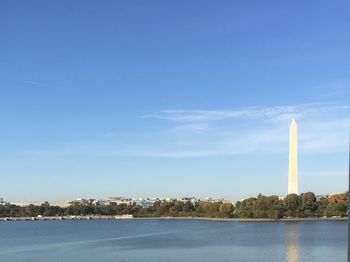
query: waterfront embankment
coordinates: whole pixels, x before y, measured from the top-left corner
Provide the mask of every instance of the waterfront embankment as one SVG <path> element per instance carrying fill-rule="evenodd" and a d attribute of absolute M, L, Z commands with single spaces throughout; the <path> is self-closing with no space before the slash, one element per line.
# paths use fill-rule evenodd
<path fill-rule="evenodd" d="M 120 216 L 50 216 L 28 217 L 4 217 L 0 218 L 0 221 L 38 221 L 73 220 L 123 220 L 127 219 L 138 220 L 193 220 L 212 221 L 235 222 L 284 222 L 307 221 L 344 221 L 348 220 L 348 217 L 326 217 L 316 218 L 312 217 L 306 218 L 292 218 L 294 217 L 280 219 L 262 218 L 219 218 L 197 217 L 133 217 L 130 215 Z"/>

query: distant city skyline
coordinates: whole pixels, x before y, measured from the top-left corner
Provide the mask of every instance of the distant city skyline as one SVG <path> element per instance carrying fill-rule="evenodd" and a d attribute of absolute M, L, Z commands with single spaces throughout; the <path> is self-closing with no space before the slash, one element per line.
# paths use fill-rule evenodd
<path fill-rule="evenodd" d="M 153 1 L 128 3 L 108 1 L 103 5 L 97 2 L 75 1 L 17 3 L 3 0 L 0 5 L 0 122 L 0 197 L 12 201 L 70 200 L 80 197 L 130 196 L 155 197 L 177 197 L 188 196 L 222 198 L 234 201 L 261 193 L 265 195 L 283 195 L 287 194 L 289 123 L 293 117 L 298 121 L 298 158 L 299 193 L 311 191 L 317 194 L 347 192 L 348 140 L 350 121 L 350 63 L 348 26 L 350 19 L 346 8 L 339 8 L 328 1 L 308 2 L 301 7 L 298 3 L 265 2 L 223 1 L 219 4 L 207 1 L 176 2 Z"/>

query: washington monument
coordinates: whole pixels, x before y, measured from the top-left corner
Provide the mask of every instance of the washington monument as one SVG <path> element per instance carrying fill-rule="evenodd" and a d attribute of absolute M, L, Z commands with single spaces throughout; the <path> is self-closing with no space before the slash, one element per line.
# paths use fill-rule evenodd
<path fill-rule="evenodd" d="M 289 166 L 288 187 L 288 194 L 298 194 L 298 171 L 297 150 L 297 125 L 295 119 L 293 119 L 290 126 L 290 130 L 289 151 Z"/>

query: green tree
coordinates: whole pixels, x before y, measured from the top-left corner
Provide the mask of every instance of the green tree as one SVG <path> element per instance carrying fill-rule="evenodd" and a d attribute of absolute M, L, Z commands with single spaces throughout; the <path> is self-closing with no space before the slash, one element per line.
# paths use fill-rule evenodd
<path fill-rule="evenodd" d="M 234 207 L 232 203 L 222 203 L 219 208 L 219 210 L 222 215 L 222 216 L 226 217 L 230 217 L 234 211 Z"/>
<path fill-rule="evenodd" d="M 329 203 L 328 198 L 324 197 L 323 197 L 318 201 L 317 201 L 315 205 L 316 205 L 315 215 L 319 217 L 319 216 L 323 216 L 326 215 L 326 210 Z"/>
<path fill-rule="evenodd" d="M 175 211 L 180 212 L 183 210 L 184 204 L 182 201 L 176 201 L 175 204 Z"/>
<path fill-rule="evenodd" d="M 184 203 L 182 210 L 184 212 L 192 212 L 194 208 L 193 204 L 189 201 L 188 201 Z"/>
<path fill-rule="evenodd" d="M 316 198 L 313 192 L 308 192 L 306 193 L 301 194 L 302 201 L 302 205 L 301 207 L 304 212 L 305 215 L 308 216 L 312 216 L 316 208 L 317 208 L 315 204 L 316 202 Z"/>
<path fill-rule="evenodd" d="M 345 216 L 347 212 L 347 207 L 346 203 L 339 202 L 337 203 L 329 203 L 326 210 L 326 214 L 328 217 L 335 216 Z"/>
<path fill-rule="evenodd" d="M 286 215 L 289 216 L 295 216 L 298 208 L 298 196 L 295 194 L 289 194 L 284 198 L 283 202 L 286 209 Z"/>

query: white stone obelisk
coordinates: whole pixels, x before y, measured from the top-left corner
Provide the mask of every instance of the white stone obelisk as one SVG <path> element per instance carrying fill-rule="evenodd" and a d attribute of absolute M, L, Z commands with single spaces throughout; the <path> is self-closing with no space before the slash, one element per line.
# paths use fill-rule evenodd
<path fill-rule="evenodd" d="M 297 150 L 297 125 L 295 119 L 293 119 L 290 126 L 290 131 L 289 152 L 289 165 L 288 186 L 288 194 L 298 194 L 298 171 Z"/>

